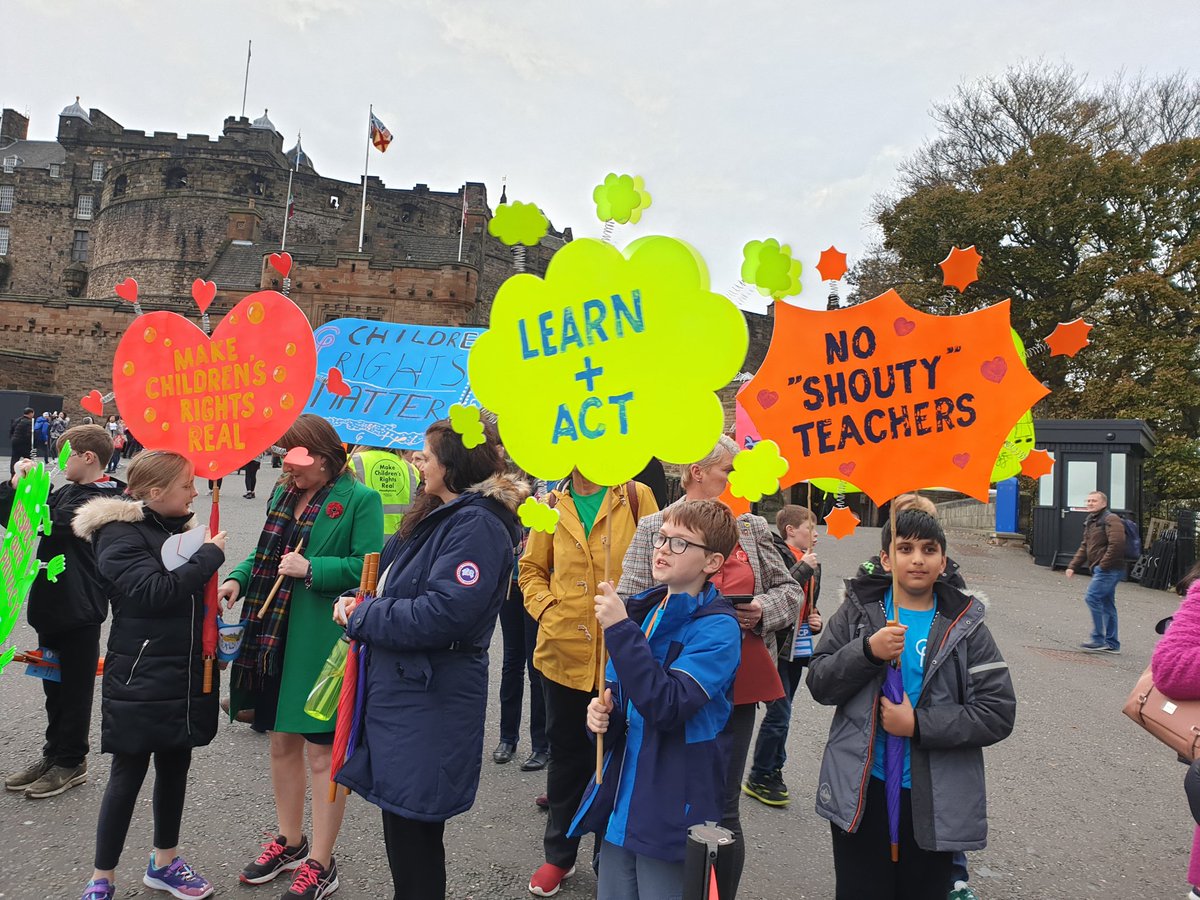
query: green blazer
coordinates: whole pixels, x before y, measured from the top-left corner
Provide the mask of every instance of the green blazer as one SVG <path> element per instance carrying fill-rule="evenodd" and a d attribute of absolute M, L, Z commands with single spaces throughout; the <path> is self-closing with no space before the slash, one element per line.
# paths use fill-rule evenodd
<path fill-rule="evenodd" d="M 364 555 L 383 549 L 383 514 L 380 494 L 357 481 L 350 473 L 343 473 L 335 483 L 313 525 L 302 555 L 313 565 L 312 588 L 306 587 L 302 579 L 297 579 L 293 585 L 287 622 L 281 688 L 274 731 L 293 733 L 317 733 L 334 731 L 336 716 L 324 723 L 306 714 L 303 707 L 329 653 L 345 631 L 332 620 L 332 602 L 339 595 L 359 587 Z M 237 581 L 243 593 L 249 581 L 254 558 L 253 552 L 226 577 Z M 254 707 L 255 698 L 243 690 L 231 689 L 230 717 L 242 709 Z M 336 502 L 344 508 L 336 519 L 328 516 L 329 505 Z M 284 488 L 276 487 L 276 495 Z"/>

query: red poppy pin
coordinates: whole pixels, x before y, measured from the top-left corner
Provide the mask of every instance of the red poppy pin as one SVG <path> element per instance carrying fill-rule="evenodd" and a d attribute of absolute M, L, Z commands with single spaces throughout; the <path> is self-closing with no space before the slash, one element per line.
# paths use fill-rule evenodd
<path fill-rule="evenodd" d="M 325 508 L 325 512 L 328 517 L 332 519 L 337 519 L 344 513 L 344 506 L 336 501 L 328 503 Z"/>

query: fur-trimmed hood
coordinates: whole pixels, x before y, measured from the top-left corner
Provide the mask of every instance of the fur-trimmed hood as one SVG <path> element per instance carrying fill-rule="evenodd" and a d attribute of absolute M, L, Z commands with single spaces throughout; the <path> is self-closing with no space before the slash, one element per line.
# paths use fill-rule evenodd
<path fill-rule="evenodd" d="M 118 498 L 101 497 L 93 500 L 81 506 L 72 521 L 72 529 L 79 538 L 91 542 L 96 534 L 102 527 L 115 522 L 134 524 L 140 523 L 147 518 L 148 512 L 143 501 L 134 501 Z M 194 512 L 187 522 L 187 529 L 195 524 Z"/>
<path fill-rule="evenodd" d="M 519 505 L 531 494 L 530 487 L 525 481 L 507 473 L 500 473 L 470 487 L 467 492 L 473 492 L 492 499 L 500 503 L 515 514 Z"/>

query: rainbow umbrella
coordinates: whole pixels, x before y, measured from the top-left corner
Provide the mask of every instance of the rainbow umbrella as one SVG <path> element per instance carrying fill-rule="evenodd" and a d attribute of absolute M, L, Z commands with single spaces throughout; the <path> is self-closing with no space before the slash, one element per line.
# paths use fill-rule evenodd
<path fill-rule="evenodd" d="M 202 632 L 202 653 L 204 660 L 204 670 L 203 689 L 206 694 L 213 690 L 213 665 L 217 655 L 218 635 L 218 622 L 220 615 L 218 596 L 218 573 L 214 573 L 205 587 L 204 598 L 204 614 Z M 220 516 L 219 505 L 220 487 L 214 485 L 208 530 L 213 534 L 217 534 L 220 529 Z"/>

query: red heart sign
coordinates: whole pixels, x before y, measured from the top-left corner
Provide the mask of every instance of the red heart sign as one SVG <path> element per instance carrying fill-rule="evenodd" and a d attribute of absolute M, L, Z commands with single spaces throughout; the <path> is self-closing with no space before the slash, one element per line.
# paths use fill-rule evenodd
<path fill-rule="evenodd" d="M 119 412 L 144 447 L 176 451 L 192 460 L 198 477 L 215 479 L 232 472 L 276 442 L 302 412 L 316 375 L 316 349 L 307 317 L 288 298 L 274 291 L 260 291 L 243 298 L 216 326 L 210 339 L 189 320 L 175 313 L 159 311 L 142 315 L 121 339 L 113 364 L 113 385 Z"/>
<path fill-rule="evenodd" d="M 92 390 L 79 401 L 82 408 L 96 416 L 103 416 L 103 409 L 104 405 L 102 396 L 98 390 Z"/>
<path fill-rule="evenodd" d="M 281 276 L 286 278 L 290 271 L 292 264 L 292 258 L 290 254 L 286 252 L 280 253 L 272 253 L 268 258 L 269 263 Z"/>
<path fill-rule="evenodd" d="M 913 321 L 903 317 L 900 317 L 894 320 L 893 326 L 896 334 L 902 337 L 908 335 L 915 329 L 916 325 Z"/>
<path fill-rule="evenodd" d="M 341 397 L 348 397 L 351 392 L 351 388 L 344 380 L 342 374 L 338 368 L 330 368 L 327 376 L 326 389 L 331 393 Z"/>
<path fill-rule="evenodd" d="M 136 303 L 138 299 L 138 282 L 130 276 L 114 286 L 114 290 L 118 297 L 130 303 Z"/>
<path fill-rule="evenodd" d="M 214 282 L 197 279 L 193 282 L 192 289 L 192 296 L 202 314 L 205 313 L 215 297 L 217 287 Z"/>
<path fill-rule="evenodd" d="M 771 390 L 760 390 L 757 395 L 758 402 L 764 409 L 769 408 L 779 401 L 779 396 L 778 392 Z"/>

